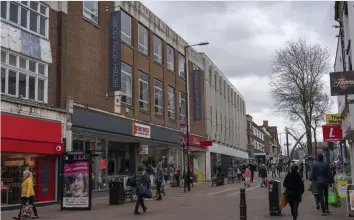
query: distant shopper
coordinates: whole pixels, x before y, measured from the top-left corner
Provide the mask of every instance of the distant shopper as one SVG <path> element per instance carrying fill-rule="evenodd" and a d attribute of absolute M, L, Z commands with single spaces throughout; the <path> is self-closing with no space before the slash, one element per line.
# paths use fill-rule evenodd
<path fill-rule="evenodd" d="M 334 182 L 334 178 L 328 164 L 325 162 L 322 154 L 318 154 L 318 160 L 314 162 L 310 180 L 316 182 L 316 185 L 320 202 L 322 211 L 322 216 L 329 215 L 330 213 L 328 205 L 328 193 L 329 185 L 332 185 Z"/>
<path fill-rule="evenodd" d="M 264 164 L 260 166 L 259 169 L 259 175 L 261 179 L 261 187 L 266 187 L 267 171 L 265 164 Z"/>
<path fill-rule="evenodd" d="M 271 166 L 272 177 L 275 178 L 276 178 L 276 166 L 277 165 L 273 164 Z"/>
<path fill-rule="evenodd" d="M 157 199 L 155 200 L 162 200 L 161 192 L 161 188 L 164 177 L 164 175 L 162 165 L 163 161 L 164 160 L 160 159 L 157 165 L 156 170 L 155 179 L 156 183 Z"/>
<path fill-rule="evenodd" d="M 145 171 L 145 166 L 143 165 L 138 165 L 138 170 L 132 178 L 133 180 L 131 181 L 135 183 L 136 191 L 137 192 L 139 192 L 139 189 L 142 187 L 151 188 L 150 181 L 148 174 Z M 138 198 L 135 205 L 134 214 L 136 215 L 140 215 L 139 208 L 141 206 L 143 210 L 143 212 L 146 212 L 147 208 L 145 205 L 143 195 L 137 193 Z"/>
<path fill-rule="evenodd" d="M 302 198 L 301 199 L 303 192 L 304 194 L 304 185 L 301 177 L 298 172 L 298 168 L 296 164 L 291 167 L 291 170 L 286 176 L 284 180 L 283 185 L 286 189 L 285 192 L 286 197 L 291 208 L 291 212 L 293 219 L 293 220 L 297 220 L 299 203 L 301 202 Z"/>
<path fill-rule="evenodd" d="M 177 187 L 180 187 L 180 166 L 178 166 L 175 170 L 175 178 Z"/>
<path fill-rule="evenodd" d="M 21 205 L 18 216 L 17 217 L 13 217 L 13 219 L 21 219 L 22 211 L 26 204 L 32 204 L 31 197 L 34 199 L 35 194 L 33 186 L 33 180 L 31 176 L 31 174 L 29 170 L 25 170 L 23 173 L 23 178 L 21 186 Z M 34 217 L 38 218 L 38 217 L 36 208 L 34 208 L 36 211 L 35 210 L 35 215 Z"/>

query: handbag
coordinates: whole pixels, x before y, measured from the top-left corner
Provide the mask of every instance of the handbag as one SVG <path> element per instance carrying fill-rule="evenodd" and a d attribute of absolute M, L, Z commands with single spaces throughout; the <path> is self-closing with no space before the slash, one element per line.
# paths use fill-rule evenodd
<path fill-rule="evenodd" d="M 288 203 L 287 198 L 285 194 L 282 194 L 280 198 L 280 207 L 282 208 L 286 207 L 286 206 Z"/>
<path fill-rule="evenodd" d="M 150 189 L 145 186 L 141 186 L 138 191 L 138 195 L 143 197 L 146 198 L 152 198 L 152 193 Z"/>
<path fill-rule="evenodd" d="M 337 208 L 341 207 L 341 204 L 340 197 L 336 188 L 333 186 L 332 190 L 333 191 L 328 193 L 328 204 L 333 207 Z"/>
<path fill-rule="evenodd" d="M 264 182 L 266 188 L 267 186 L 268 188 L 269 181 L 268 183 L 268 179 L 265 179 L 265 184 Z"/>
<path fill-rule="evenodd" d="M 23 206 L 21 210 L 21 217 L 26 218 L 30 218 L 32 214 L 33 208 L 33 206 L 28 204 L 27 204 L 23 205 Z"/>

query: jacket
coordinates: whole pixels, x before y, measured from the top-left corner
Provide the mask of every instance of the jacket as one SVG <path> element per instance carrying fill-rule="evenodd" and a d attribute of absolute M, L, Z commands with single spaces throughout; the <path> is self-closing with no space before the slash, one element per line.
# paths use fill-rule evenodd
<path fill-rule="evenodd" d="M 289 173 L 288 173 L 284 180 L 283 185 L 286 189 L 285 193 L 288 201 L 301 201 L 301 197 L 304 192 L 304 184 L 301 177 L 298 173 L 291 172 Z"/>
<path fill-rule="evenodd" d="M 251 170 L 248 168 L 246 168 L 245 175 L 247 177 L 251 177 Z"/>
<path fill-rule="evenodd" d="M 311 176 L 311 180 L 317 183 L 331 184 L 334 183 L 334 179 L 328 164 L 322 161 L 315 161 L 313 165 Z"/>
<path fill-rule="evenodd" d="M 159 162 L 156 168 L 155 180 L 161 182 L 163 181 L 163 177 L 164 175 L 162 167 L 162 163 L 160 162 Z"/>
<path fill-rule="evenodd" d="M 135 186 L 136 188 L 140 188 L 142 185 L 146 186 L 150 183 L 150 179 L 148 175 L 145 171 L 137 171 L 134 176 L 132 182 L 135 182 Z"/>
<path fill-rule="evenodd" d="M 261 166 L 259 169 L 259 174 L 261 178 L 266 178 L 267 176 L 267 171 L 265 167 L 266 166 Z"/>
<path fill-rule="evenodd" d="M 21 185 L 21 197 L 25 197 L 28 198 L 32 196 L 36 196 L 35 195 L 33 184 L 33 178 L 31 177 L 27 177 L 29 178 L 24 179 Z"/>

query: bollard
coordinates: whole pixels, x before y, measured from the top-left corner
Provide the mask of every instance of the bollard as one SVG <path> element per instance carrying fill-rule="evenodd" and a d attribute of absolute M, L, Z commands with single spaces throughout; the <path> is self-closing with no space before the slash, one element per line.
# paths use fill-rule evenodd
<path fill-rule="evenodd" d="M 245 188 L 241 188 L 240 191 L 240 220 L 247 220 L 247 208 L 246 201 L 245 192 Z"/>

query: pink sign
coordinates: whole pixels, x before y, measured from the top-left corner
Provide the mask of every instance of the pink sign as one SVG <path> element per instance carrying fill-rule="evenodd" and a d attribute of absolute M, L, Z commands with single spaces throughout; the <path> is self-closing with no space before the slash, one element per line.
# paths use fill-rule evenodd
<path fill-rule="evenodd" d="M 65 164 L 64 167 L 64 176 L 70 176 L 74 175 L 81 174 L 87 175 L 89 171 L 89 165 L 87 161 L 81 161 L 83 162 L 78 162 L 70 164 Z"/>

